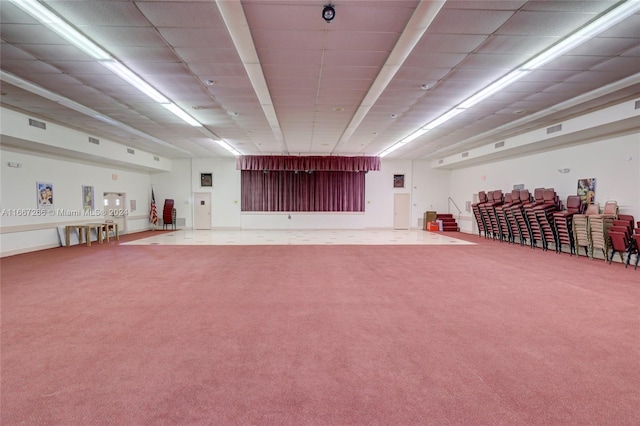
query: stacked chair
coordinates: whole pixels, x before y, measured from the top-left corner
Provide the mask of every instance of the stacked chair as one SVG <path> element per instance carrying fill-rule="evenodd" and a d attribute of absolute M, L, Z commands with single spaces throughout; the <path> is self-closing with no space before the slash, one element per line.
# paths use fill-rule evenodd
<path fill-rule="evenodd" d="M 480 205 L 487 202 L 487 195 L 485 191 L 480 191 L 478 194 L 478 202 L 473 204 L 472 205 L 472 209 L 474 216 L 476 220 L 478 231 L 479 237 L 484 232 L 486 237 L 486 227 L 483 220 L 480 209 Z"/>
<path fill-rule="evenodd" d="M 527 189 L 515 190 L 505 194 L 500 190 L 478 192 L 478 202 L 471 205 L 478 228 L 478 235 L 515 244 L 517 239 L 522 247 L 527 244 L 532 248 L 540 247 L 546 251 L 553 244 L 556 253 L 563 253 L 563 246 L 568 246 L 569 255 L 579 255 L 582 247 L 585 255 L 592 259 L 597 250 L 602 250 L 605 261 L 611 264 L 617 253 L 627 268 L 634 258 L 636 270 L 640 261 L 640 221 L 636 222 L 631 215 L 619 214 L 618 205 L 616 201 L 608 201 L 601 212 L 600 203 L 585 204 L 579 195 L 568 195 L 565 207 L 553 188 L 535 188 L 532 195 Z"/>
<path fill-rule="evenodd" d="M 609 230 L 613 225 L 613 221 L 617 219 L 618 211 L 618 204 L 614 201 L 608 201 L 605 206 L 602 214 L 594 215 L 589 218 L 589 222 L 592 244 L 592 258 L 594 250 L 598 249 L 602 250 L 605 259 L 607 260 L 610 246 L 610 240 L 608 236 Z"/>
<path fill-rule="evenodd" d="M 534 241 L 540 241 L 543 250 L 548 250 L 550 242 L 554 244 L 554 248 L 558 246 L 558 240 L 553 219 L 553 213 L 562 210 L 560 201 L 554 189 L 545 189 L 543 193 L 543 202 L 528 210 L 528 215 L 531 230 Z"/>
<path fill-rule="evenodd" d="M 591 258 L 592 256 L 592 244 L 589 217 L 599 214 L 599 203 L 593 203 L 588 205 L 584 214 L 578 214 L 574 215 L 573 220 L 574 242 L 576 246 L 576 253 L 579 257 L 579 248 L 583 247 L 585 251 L 585 255 Z"/>
<path fill-rule="evenodd" d="M 501 205 L 495 207 L 495 213 L 498 219 L 499 230 L 500 234 L 500 242 L 505 240 L 511 243 L 515 242 L 515 236 L 511 228 L 509 216 L 510 210 L 516 205 L 520 204 L 520 190 L 514 190 L 510 193 L 505 194 L 504 203 Z"/>
<path fill-rule="evenodd" d="M 511 238 L 511 242 L 515 243 L 516 237 L 519 241 L 520 245 L 524 245 L 529 237 L 528 230 L 524 217 L 523 206 L 531 202 L 531 195 L 528 190 L 524 189 L 519 191 L 519 200 L 516 204 L 515 201 L 509 208 L 505 209 L 505 213 L 509 227 Z"/>
<path fill-rule="evenodd" d="M 495 207 L 504 203 L 502 190 L 495 190 L 493 191 L 489 191 L 487 195 L 487 202 L 480 204 L 480 212 L 485 224 L 485 237 L 498 238 L 500 233 L 498 226 L 497 218 L 495 214 Z"/>
<path fill-rule="evenodd" d="M 531 248 L 536 247 L 539 240 L 534 233 L 534 228 L 531 224 L 535 223 L 535 216 L 532 212 L 533 208 L 543 203 L 544 199 L 544 188 L 536 188 L 534 191 L 534 197 L 533 201 L 522 205 L 522 209 L 519 215 L 516 216 L 522 231 L 522 235 L 528 240 Z"/>
<path fill-rule="evenodd" d="M 564 211 L 553 212 L 553 218 L 555 226 L 555 232 L 557 236 L 556 252 L 561 253 L 563 245 L 569 245 L 569 252 L 572 256 L 576 252 L 576 248 L 573 231 L 573 217 L 577 214 L 583 214 L 585 206 L 579 195 L 572 195 L 567 197 L 566 208 Z"/>
<path fill-rule="evenodd" d="M 174 199 L 165 199 L 163 211 L 163 229 L 166 229 L 167 226 L 172 226 L 176 230 L 176 210 L 174 207 Z"/>

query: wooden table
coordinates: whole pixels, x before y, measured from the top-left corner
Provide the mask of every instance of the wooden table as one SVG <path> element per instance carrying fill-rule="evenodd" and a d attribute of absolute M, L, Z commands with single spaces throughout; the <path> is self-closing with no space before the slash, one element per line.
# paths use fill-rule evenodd
<path fill-rule="evenodd" d="M 85 235 L 87 240 L 87 245 L 90 246 L 90 236 L 89 232 L 90 228 L 87 224 L 75 224 L 73 225 L 66 225 L 65 230 L 66 246 L 69 247 L 70 245 L 70 233 L 71 229 L 77 229 L 78 235 L 79 244 L 83 244 L 83 235 Z"/>
<path fill-rule="evenodd" d="M 119 227 L 118 223 L 112 222 L 106 222 L 105 225 L 105 233 L 107 241 L 108 243 L 109 239 L 109 232 L 112 228 L 114 231 L 115 239 L 119 241 Z"/>
<path fill-rule="evenodd" d="M 103 236 L 106 236 L 107 241 L 109 241 L 109 237 L 108 233 L 109 229 L 114 229 L 116 240 L 119 240 L 118 229 L 118 225 L 115 223 L 108 223 L 101 222 L 97 223 L 92 223 L 68 225 L 65 226 L 66 247 L 70 247 L 70 233 L 71 229 L 78 229 L 78 234 L 79 244 L 83 244 L 83 238 L 86 239 L 87 246 L 91 246 L 91 239 L 90 230 L 95 228 L 98 241 L 101 245 L 103 242 Z"/>
<path fill-rule="evenodd" d="M 89 223 L 85 225 L 90 229 L 95 228 L 98 241 L 101 245 L 103 242 L 103 236 L 105 232 L 106 228 L 106 224 L 104 222 L 101 222 L 97 223 Z M 90 246 L 91 244 L 89 230 L 87 230 L 87 245 Z"/>

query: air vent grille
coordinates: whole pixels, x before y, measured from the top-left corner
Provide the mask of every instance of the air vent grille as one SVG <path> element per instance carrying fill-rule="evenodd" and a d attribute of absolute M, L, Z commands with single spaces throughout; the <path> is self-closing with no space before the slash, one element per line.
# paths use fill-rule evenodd
<path fill-rule="evenodd" d="M 462 158 L 465 158 L 469 156 L 469 152 L 465 152 L 461 154 Z"/>
<path fill-rule="evenodd" d="M 46 123 L 33 119 L 30 118 L 29 121 L 29 125 L 35 127 L 45 130 L 46 130 Z"/>
<path fill-rule="evenodd" d="M 127 153 L 131 154 L 135 154 L 135 150 L 130 148 L 127 148 Z"/>
<path fill-rule="evenodd" d="M 439 159 L 438 162 L 438 164 L 443 164 L 444 160 L 443 159 Z"/>
<path fill-rule="evenodd" d="M 562 129 L 562 124 L 557 124 L 559 125 L 552 126 L 547 128 L 546 133 L 549 134 L 561 131 Z"/>
<path fill-rule="evenodd" d="M 635 104 L 634 109 L 640 109 L 640 100 L 636 101 L 635 100 Z"/>
<path fill-rule="evenodd" d="M 91 137 L 88 137 L 88 141 L 93 144 L 99 145 L 100 143 L 99 139 Z"/>
<path fill-rule="evenodd" d="M 153 157 L 154 161 L 160 161 L 160 158 L 157 156 L 155 156 Z"/>
<path fill-rule="evenodd" d="M 494 146 L 495 149 L 504 147 L 505 143 L 506 142 L 503 141 L 496 143 Z"/>

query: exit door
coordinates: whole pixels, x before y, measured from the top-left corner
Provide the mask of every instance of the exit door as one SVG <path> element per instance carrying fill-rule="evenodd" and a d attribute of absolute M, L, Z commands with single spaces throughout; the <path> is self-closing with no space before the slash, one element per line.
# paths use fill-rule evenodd
<path fill-rule="evenodd" d="M 194 193 L 194 229 L 199 230 L 207 230 L 211 229 L 211 193 Z"/>
<path fill-rule="evenodd" d="M 126 232 L 126 222 L 125 218 L 128 212 L 128 211 L 125 207 L 125 193 L 105 192 L 103 197 L 104 201 L 104 217 L 105 221 L 112 221 L 117 224 L 119 233 L 123 233 Z"/>
<path fill-rule="evenodd" d="M 410 229 L 410 193 L 395 193 L 394 196 L 394 229 Z"/>

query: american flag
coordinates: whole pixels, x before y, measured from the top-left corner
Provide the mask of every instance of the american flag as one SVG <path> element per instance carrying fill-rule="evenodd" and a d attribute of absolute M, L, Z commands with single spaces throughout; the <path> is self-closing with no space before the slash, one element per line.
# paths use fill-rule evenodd
<path fill-rule="evenodd" d="M 155 197 L 153 189 L 152 190 L 151 205 L 150 207 L 149 222 L 155 225 L 157 225 L 158 221 L 157 209 L 156 208 Z"/>

